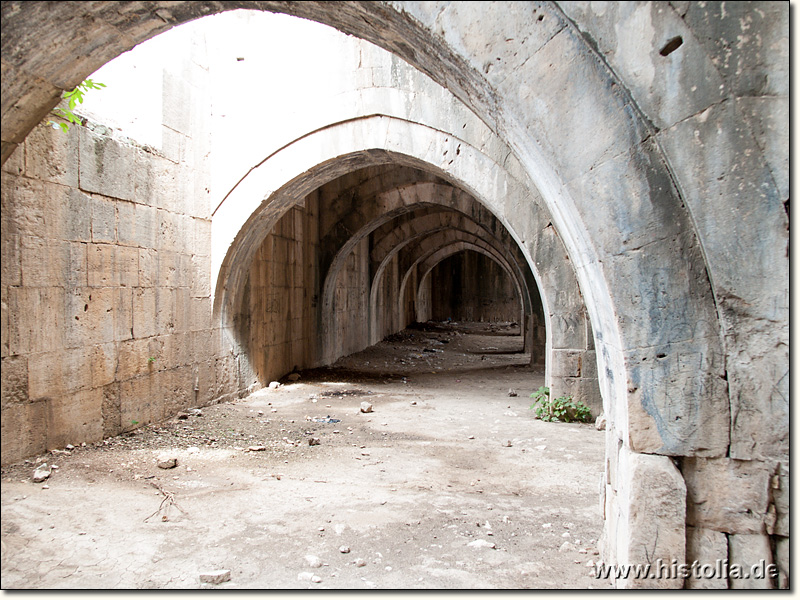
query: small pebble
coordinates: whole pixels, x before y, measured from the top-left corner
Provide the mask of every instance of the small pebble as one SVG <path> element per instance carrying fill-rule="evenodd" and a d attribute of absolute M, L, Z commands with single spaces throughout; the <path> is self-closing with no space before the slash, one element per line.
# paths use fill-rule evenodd
<path fill-rule="evenodd" d="M 303 558 L 310 568 L 319 568 L 323 566 L 323 561 L 318 557 L 314 555 L 307 555 Z"/>

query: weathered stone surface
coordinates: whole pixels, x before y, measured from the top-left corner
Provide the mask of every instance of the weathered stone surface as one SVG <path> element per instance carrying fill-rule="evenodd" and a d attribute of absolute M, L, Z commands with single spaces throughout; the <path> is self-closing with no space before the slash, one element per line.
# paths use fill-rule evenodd
<path fill-rule="evenodd" d="M 775 552 L 774 559 L 780 571 L 778 588 L 783 589 L 788 588 L 789 576 L 791 571 L 790 552 L 790 539 L 787 537 L 776 537 L 775 540 Z"/>
<path fill-rule="evenodd" d="M 369 413 L 373 412 L 373 406 L 371 403 L 364 401 L 365 402 L 361 402 L 360 408 L 360 412 L 365 413 Z"/>
<path fill-rule="evenodd" d="M 43 122 L 33 130 L 26 141 L 26 145 L 31 151 L 26 153 L 26 175 L 32 178 L 77 188 L 78 184 L 78 152 L 79 128 L 71 127 L 66 134 L 60 129 L 57 130 Z"/>
<path fill-rule="evenodd" d="M 771 481 L 771 489 L 773 501 L 776 508 L 777 518 L 773 528 L 776 535 L 789 537 L 790 531 L 790 486 L 789 469 L 786 464 L 781 463 L 776 474 L 773 475 Z"/>
<path fill-rule="evenodd" d="M 0 427 L 2 431 L 2 449 L 6 456 L 14 456 L 19 457 L 30 456 L 47 451 L 47 407 L 45 401 L 19 403 L 11 404 L 2 408 L 2 418 L 0 418 Z"/>
<path fill-rule="evenodd" d="M 737 534 L 728 536 L 729 542 L 729 559 L 730 565 L 741 565 L 742 575 L 736 578 L 732 568 L 729 576 L 731 589 L 773 589 L 773 582 L 767 572 L 766 567 L 773 564 L 772 553 L 768 536 L 759 534 Z"/>
<path fill-rule="evenodd" d="M 32 479 L 34 483 L 40 483 L 48 479 L 52 472 L 51 468 L 46 464 L 48 463 L 43 463 L 36 468 L 33 474 Z"/>
<path fill-rule="evenodd" d="M 52 448 L 63 447 L 76 440 L 92 442 L 102 439 L 103 431 L 102 413 L 103 395 L 103 388 L 93 388 L 53 397 L 47 399 L 47 447 Z"/>
<path fill-rule="evenodd" d="M 687 523 L 696 527 L 706 528 L 728 533 L 755 534 L 763 532 L 770 501 L 770 484 L 774 466 L 754 461 L 741 461 L 724 458 L 716 459 L 695 459 L 684 459 L 682 469 L 686 481 L 687 495 Z"/>
<path fill-rule="evenodd" d="M 25 356 L 8 357 L 3 362 L 3 366 L 0 372 L 0 379 L 2 382 L 1 394 L 2 408 L 5 409 L 7 405 L 14 403 L 22 403 L 28 401 L 28 360 Z"/>
<path fill-rule="evenodd" d="M 220 584 L 231 580 L 231 571 L 228 569 L 220 569 L 222 570 L 217 570 L 200 573 L 199 578 L 202 583 L 215 584 Z"/>
<path fill-rule="evenodd" d="M 647 3 L 618 3 L 600 4 L 589 2 L 559 2 L 559 6 L 590 36 L 597 48 L 612 65 L 615 71 L 634 94 L 641 108 L 659 128 L 685 118 L 722 99 L 725 92 L 717 66 L 693 38 L 693 34 L 681 18 L 680 14 L 670 6 Z M 669 40 L 681 36 L 681 45 L 666 56 L 659 55 Z M 683 102 L 669 102 L 679 95 Z"/>
<path fill-rule="evenodd" d="M 659 134 L 676 167 L 686 174 L 683 190 L 698 226 L 708 267 L 714 275 L 715 293 L 722 308 L 723 325 L 730 357 L 726 365 L 730 390 L 732 427 L 731 456 L 740 459 L 766 457 L 787 452 L 788 383 L 785 379 L 788 332 L 783 325 L 788 312 L 787 279 L 771 276 L 772 268 L 740 269 L 740 264 L 771 265 L 785 264 L 788 259 L 786 229 L 788 221 L 783 202 L 757 143 L 748 127 L 734 126 L 739 117 L 734 102 L 723 102 Z M 753 209 L 748 214 L 757 226 L 736 216 L 736 211 L 729 208 L 747 201 Z M 760 402 L 767 389 L 772 397 L 768 402 Z"/>
<path fill-rule="evenodd" d="M 620 523 L 626 530 L 617 532 L 617 559 L 620 563 L 635 564 L 655 564 L 659 558 L 663 564 L 670 564 L 674 558 L 680 563 L 685 561 L 686 538 L 685 528 L 686 518 L 686 486 L 680 473 L 668 457 L 634 453 L 624 450 L 620 454 L 620 463 L 617 487 L 622 498 L 626 519 Z M 667 578 L 647 579 L 637 579 L 632 576 L 626 580 L 619 580 L 616 586 L 626 588 L 681 588 L 684 580 Z"/>
<path fill-rule="evenodd" d="M 639 451 L 647 451 L 679 455 L 719 456 L 726 454 L 729 438 L 729 413 L 724 383 L 721 379 L 721 355 L 714 352 L 707 353 L 699 352 L 696 342 L 678 343 L 627 352 L 628 380 L 628 417 L 632 449 Z M 679 387 L 685 391 L 677 402 L 669 390 Z M 694 425 L 699 422 L 706 423 L 702 429 Z M 661 378 L 665 375 L 664 368 L 668 374 L 666 382 Z M 684 323 L 683 327 L 691 327 L 690 323 Z M 692 337 L 688 330 L 684 337 Z"/>
<path fill-rule="evenodd" d="M 686 579 L 685 587 L 689 589 L 728 589 L 728 581 L 723 571 L 716 569 L 717 560 L 723 561 L 728 559 L 728 540 L 726 534 L 704 528 L 687 527 L 686 564 L 692 565 L 696 561 L 698 565 L 697 570 L 691 572 L 690 577 Z M 710 566 L 714 566 L 713 573 Z"/>
<path fill-rule="evenodd" d="M 178 461 L 176 457 L 171 455 L 163 454 L 158 457 L 157 462 L 157 466 L 162 469 L 171 469 L 177 467 Z"/>

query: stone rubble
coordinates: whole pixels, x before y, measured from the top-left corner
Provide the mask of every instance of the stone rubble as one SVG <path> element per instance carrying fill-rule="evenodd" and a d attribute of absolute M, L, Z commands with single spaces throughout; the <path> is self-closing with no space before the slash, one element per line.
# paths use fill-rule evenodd
<path fill-rule="evenodd" d="M 50 467 L 48 467 L 47 463 L 43 463 L 35 469 L 32 477 L 34 483 L 40 483 L 48 479 L 51 475 L 52 471 Z"/>
<path fill-rule="evenodd" d="M 220 569 L 222 570 L 217 570 L 200 573 L 199 576 L 201 582 L 216 585 L 226 582 L 231 580 L 231 571 L 227 569 Z"/>

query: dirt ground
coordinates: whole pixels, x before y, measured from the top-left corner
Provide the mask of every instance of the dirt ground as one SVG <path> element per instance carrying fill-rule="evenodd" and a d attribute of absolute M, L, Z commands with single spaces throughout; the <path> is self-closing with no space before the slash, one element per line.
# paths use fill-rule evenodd
<path fill-rule="evenodd" d="M 7 589 L 155 588 L 404 589 L 601 588 L 610 586 L 590 576 L 602 525 L 598 494 L 605 435 L 590 424 L 544 423 L 534 418 L 529 395 L 544 382 L 543 372 L 531 371 L 513 326 L 447 324 L 408 330 L 328 368 L 302 372 L 299 379 L 231 403 L 205 407 L 100 443 L 50 454 L 2 469 L 2 588 Z M 34 467 L 41 462 L 58 467 L 44 483 L 32 483 Z M 230 569 L 230 581 L 217 584 L 201 583 L 200 574 Z M 159 469 L 157 459 L 164 454 L 178 459 L 176 468 Z M 372 403 L 373 413 L 360 412 L 361 402 Z"/>

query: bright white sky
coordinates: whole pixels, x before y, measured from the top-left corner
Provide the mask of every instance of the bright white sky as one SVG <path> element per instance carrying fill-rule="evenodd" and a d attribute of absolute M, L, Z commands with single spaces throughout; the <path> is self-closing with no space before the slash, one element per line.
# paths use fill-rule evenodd
<path fill-rule="evenodd" d="M 362 49 L 367 45 L 380 52 L 376 47 L 323 25 L 289 16 L 257 11 L 231 11 L 182 25 L 141 44 L 98 70 L 91 78 L 108 86 L 101 91 L 91 90 L 78 112 L 97 122 L 118 130 L 124 136 L 156 148 L 162 148 L 162 72 L 185 73 L 191 50 L 206 58 L 212 83 L 212 169 L 217 186 L 228 186 L 246 172 L 260 149 L 244 148 L 269 138 L 280 139 L 292 131 L 289 120 L 305 104 L 333 96 L 351 87 Z"/>

